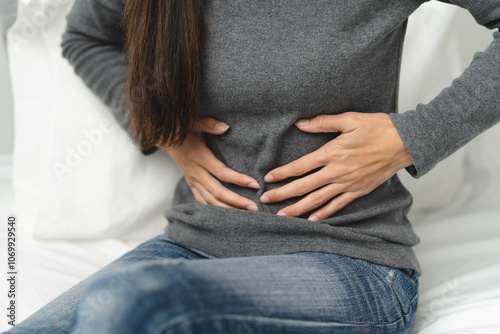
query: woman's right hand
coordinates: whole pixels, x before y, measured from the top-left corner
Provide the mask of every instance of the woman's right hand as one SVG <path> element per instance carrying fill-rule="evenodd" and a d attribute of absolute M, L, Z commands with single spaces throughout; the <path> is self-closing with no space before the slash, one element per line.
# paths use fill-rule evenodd
<path fill-rule="evenodd" d="M 194 131 L 188 135 L 186 139 L 179 148 L 165 147 L 159 148 L 172 156 L 179 166 L 198 203 L 209 204 L 223 207 L 245 209 L 253 211 L 258 211 L 256 203 L 225 188 L 218 180 L 225 182 L 232 183 L 244 187 L 248 187 L 256 189 L 260 189 L 258 182 L 249 176 L 237 172 L 224 165 L 212 152 L 208 147 L 202 135 L 203 132 L 218 135 L 224 134 L 229 127 L 228 125 L 209 117 L 203 117 L 196 124 Z"/>

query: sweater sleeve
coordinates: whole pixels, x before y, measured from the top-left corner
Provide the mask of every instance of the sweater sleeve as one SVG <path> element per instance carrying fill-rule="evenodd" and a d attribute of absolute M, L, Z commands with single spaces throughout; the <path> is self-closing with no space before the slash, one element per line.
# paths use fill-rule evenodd
<path fill-rule="evenodd" d="M 128 116 L 127 100 L 122 97 L 127 68 L 124 50 L 125 35 L 120 25 L 125 4 L 125 0 L 76 0 L 66 19 L 67 25 L 61 42 L 63 55 L 74 68 L 76 74 L 80 76 L 84 82 L 110 109 L 119 125 L 132 137 L 132 130 L 125 127 Z M 152 154 L 157 150 L 156 146 L 146 150 L 140 150 L 145 155 Z"/>
<path fill-rule="evenodd" d="M 478 135 L 500 121 L 500 33 L 497 29 L 493 34 L 493 40 L 484 52 L 477 52 L 468 68 L 446 88 L 427 104 L 420 104 L 414 109 L 401 114 L 389 114 L 407 149 L 413 162 L 406 170 L 415 178 L 419 178 L 433 168 L 436 164 L 450 155 Z M 496 29 L 500 27 L 500 0 L 443 0 L 442 2 L 451 3 L 467 9 L 473 16 L 478 23 L 490 29 Z M 422 3 L 429 0 L 421 0 Z"/>

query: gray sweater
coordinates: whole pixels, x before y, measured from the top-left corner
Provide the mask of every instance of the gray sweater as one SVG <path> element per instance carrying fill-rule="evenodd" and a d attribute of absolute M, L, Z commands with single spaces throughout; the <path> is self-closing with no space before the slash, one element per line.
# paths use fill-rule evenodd
<path fill-rule="evenodd" d="M 431 102 L 402 114 L 396 113 L 401 54 L 408 17 L 424 0 L 276 0 L 268 1 L 246 0 L 206 0 L 205 66 L 203 76 L 203 103 L 205 114 L 230 124 L 230 130 L 222 136 L 207 135 L 207 144 L 218 158 L 229 167 L 257 179 L 263 189 L 255 190 L 224 183 L 227 188 L 258 203 L 260 212 L 231 209 L 197 203 L 184 178 L 177 184 L 172 208 L 164 212 L 169 222 L 164 231 L 176 241 L 221 257 L 249 256 L 311 251 L 334 253 L 400 268 L 413 268 L 421 275 L 421 269 L 412 248 L 419 240 L 406 216 L 413 199 L 396 174 L 369 194 L 357 199 L 332 216 L 317 223 L 306 220 L 310 212 L 300 217 L 276 216 L 278 210 L 298 201 L 299 197 L 272 204 L 261 204 L 259 198 L 262 193 L 290 182 L 294 178 L 267 185 L 263 179 L 267 172 L 316 150 L 339 134 L 313 134 L 300 131 L 294 124 L 297 119 L 349 111 L 389 113 L 414 163 L 407 171 L 417 179 L 477 135 L 500 121 L 500 33 L 496 31 L 489 49 L 476 54 L 469 68 Z M 63 38 L 63 53 L 88 86 L 110 107 L 122 127 L 127 118 L 127 109 L 120 97 L 127 65 L 123 53 L 123 31 L 118 29 L 125 0 L 77 0 L 67 19 L 68 25 Z M 500 0 L 457 0 L 452 2 L 469 10 L 479 23 L 489 28 L 500 27 Z"/>

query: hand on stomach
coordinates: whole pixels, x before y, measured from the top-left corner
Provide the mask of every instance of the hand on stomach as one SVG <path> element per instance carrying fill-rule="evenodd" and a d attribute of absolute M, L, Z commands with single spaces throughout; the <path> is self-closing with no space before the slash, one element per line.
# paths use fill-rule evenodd
<path fill-rule="evenodd" d="M 160 149 L 172 156 L 179 166 L 197 202 L 204 204 L 209 204 L 222 207 L 244 209 L 254 211 L 258 211 L 256 203 L 225 188 L 219 181 L 232 183 L 242 187 L 247 187 L 257 189 L 261 189 L 257 181 L 251 177 L 237 172 L 224 165 L 220 160 L 216 158 L 212 152 L 207 146 L 202 136 L 203 132 L 218 135 L 224 134 L 229 127 L 227 124 L 208 117 L 203 117 L 197 123 L 194 131 L 189 135 L 181 146 L 177 148 L 167 147 L 160 147 Z"/>
<path fill-rule="evenodd" d="M 329 217 L 356 199 L 369 193 L 386 181 L 402 168 L 412 165 L 412 160 L 388 114 L 382 113 L 370 113 L 348 112 L 336 115 L 320 115 L 308 120 L 300 120 L 296 122 L 297 127 L 303 131 L 312 133 L 329 132 L 340 132 L 341 134 L 315 151 L 287 164 L 271 170 L 264 178 L 264 182 L 276 182 L 303 175 L 315 169 L 319 170 L 288 183 L 278 188 L 266 192 L 260 197 L 261 203 L 275 203 L 294 197 L 305 195 L 301 200 L 280 210 L 277 214 L 292 217 L 297 217 L 320 206 L 326 204 L 311 214 L 309 220 L 318 221 Z"/>

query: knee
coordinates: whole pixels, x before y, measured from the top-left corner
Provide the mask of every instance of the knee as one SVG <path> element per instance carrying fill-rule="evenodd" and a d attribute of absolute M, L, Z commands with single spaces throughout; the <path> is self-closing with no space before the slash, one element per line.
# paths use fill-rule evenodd
<path fill-rule="evenodd" d="M 148 332 L 143 326 L 154 327 L 156 323 L 163 325 L 173 319 L 183 316 L 192 310 L 197 304 L 192 300 L 195 293 L 192 286 L 188 282 L 193 281 L 184 267 L 183 261 L 169 261 L 165 263 L 145 264 L 128 269 L 128 274 L 103 277 L 87 290 L 77 310 L 74 328 L 76 332 L 89 333 L 121 333 Z"/>

